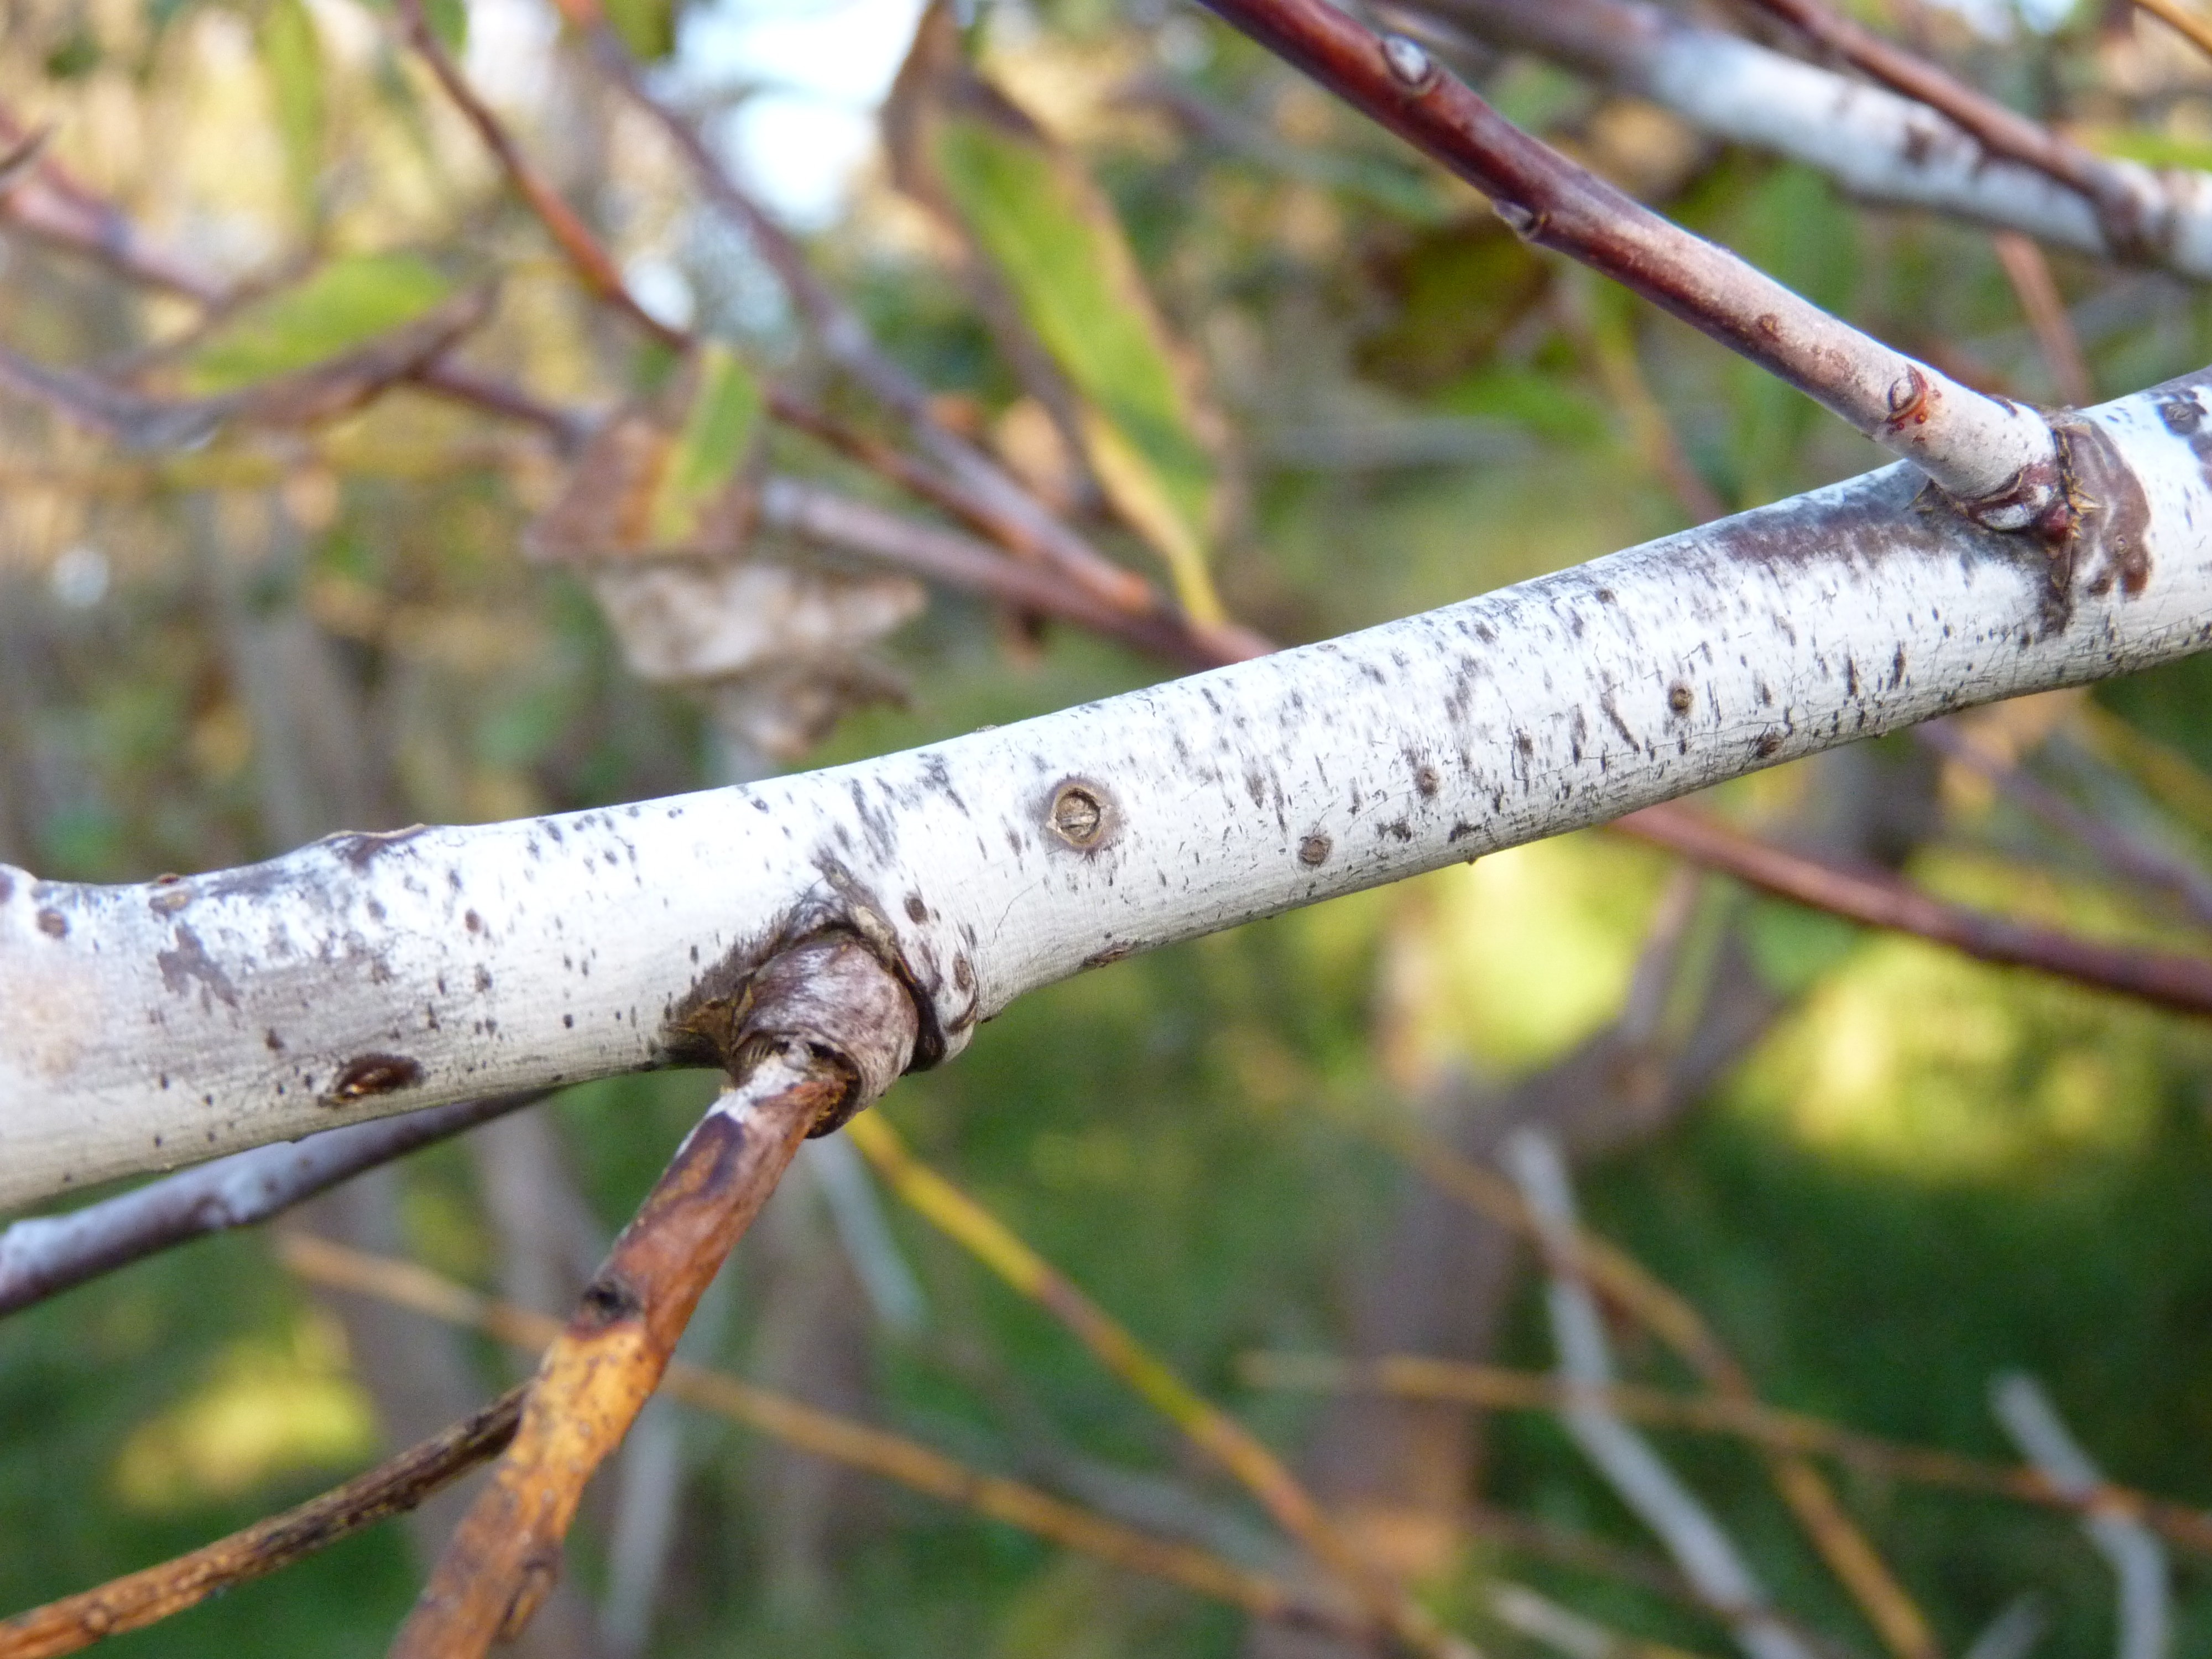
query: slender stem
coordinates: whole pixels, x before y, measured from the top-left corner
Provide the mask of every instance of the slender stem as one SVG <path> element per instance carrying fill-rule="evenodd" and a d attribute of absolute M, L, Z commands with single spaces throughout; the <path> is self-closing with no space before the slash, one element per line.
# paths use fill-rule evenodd
<path fill-rule="evenodd" d="M 2086 406 L 2095 400 L 2095 387 L 2079 338 L 2059 293 L 2046 256 L 2038 243 L 2018 232 L 1999 231 L 1991 235 L 1992 246 L 2020 303 L 2062 398 L 2074 407 Z"/>
<path fill-rule="evenodd" d="M 1210 9 L 1485 193 L 1518 234 L 1600 270 L 1808 394 L 1870 439 L 1920 466 L 1966 514 L 1990 527 L 2061 537 L 2074 521 L 2055 432 L 2035 411 L 1976 392 L 1832 317 L 1729 252 L 1674 225 L 1514 125 L 1406 37 L 1380 35 L 1322 0 L 1204 0 Z"/>
<path fill-rule="evenodd" d="M 2212 23 L 2178 0 L 2133 0 L 2133 3 L 2181 34 L 2202 52 L 2212 57 Z"/>
<path fill-rule="evenodd" d="M 517 1437 L 454 1535 L 390 1651 L 398 1659 L 471 1659 L 523 1630 L 556 1581 L 563 1540 L 589 1476 L 618 1443 L 659 1382 L 700 1296 L 756 1216 L 804 1139 L 870 1102 L 903 1069 L 913 1052 L 916 1018 L 911 997 L 857 939 L 827 933 L 775 956 L 748 984 L 724 1048 L 738 1080 L 696 1127 L 615 1244 L 533 1378 Z"/>
<path fill-rule="evenodd" d="M 518 1386 L 466 1419 L 327 1493 L 185 1555 L 0 1622 L 0 1659 L 48 1659 L 157 1622 L 222 1592 L 274 1572 L 364 1528 L 415 1507 L 473 1467 L 495 1456 L 512 1441 L 520 1419 L 525 1389 Z"/>
<path fill-rule="evenodd" d="M 2115 992 L 2175 1011 L 2201 1015 L 2212 1013 L 2212 960 L 2117 946 L 1950 904 L 1884 872 L 1851 871 L 1765 843 L 1691 810 L 1670 804 L 1632 813 L 1617 821 L 1617 829 L 1769 892 L 1863 924 L 1912 934 L 1994 964 L 2025 967 L 2100 990 Z"/>
<path fill-rule="evenodd" d="M 1738 1437 L 1774 1450 L 1826 1456 L 1877 1478 L 2004 1498 L 2066 1513 L 2106 1513 L 2138 1521 L 2182 1547 L 2212 1557 L 2212 1517 L 2197 1509 L 2100 1479 L 2086 1489 L 2057 1479 L 2032 1465 L 2008 1466 L 1868 1435 L 1815 1416 L 1726 1395 L 1686 1395 L 1633 1384 L 1614 1383 L 1601 1392 L 1603 1402 L 1619 1414 L 1657 1426 Z M 1254 1387 L 1324 1393 L 1365 1393 L 1462 1405 L 1480 1410 L 1556 1411 L 1567 1399 L 1571 1386 L 1552 1375 L 1403 1353 L 1358 1361 L 1323 1354 L 1256 1352 L 1240 1360 L 1239 1375 Z"/>
<path fill-rule="evenodd" d="M 834 1414 L 729 1375 L 676 1359 L 666 1369 L 662 1388 L 669 1396 L 774 1437 L 798 1449 L 902 1485 L 1133 1571 L 1146 1573 L 1240 1607 L 1257 1618 L 1317 1628 L 1348 1639 L 1364 1637 L 1368 1623 L 1336 1603 L 1238 1566 L 1191 1545 L 1159 1539 L 1014 1480 L 974 1469 L 919 1442 Z M 560 1339 L 562 1327 L 553 1318 L 484 1297 L 421 1268 L 303 1236 L 283 1242 L 286 1265 L 313 1282 L 381 1298 L 525 1349 L 539 1349 Z"/>
<path fill-rule="evenodd" d="M 690 337 L 650 315 L 632 295 L 614 259 L 580 217 L 524 154 L 506 127 L 475 93 L 429 23 L 422 0 L 398 0 L 398 10 L 410 45 L 428 67 L 450 100 L 473 127 L 514 189 L 536 216 L 589 291 L 602 302 L 622 313 L 651 337 L 674 350 L 687 349 Z"/>
<path fill-rule="evenodd" d="M 62 1215 L 25 1218 L 0 1230 L 0 1316 L 12 1313 L 121 1267 L 204 1235 L 260 1223 L 362 1172 L 544 1098 L 549 1091 L 538 1090 L 471 1101 L 331 1130 L 295 1143 L 280 1143 L 232 1155 Z"/>
<path fill-rule="evenodd" d="M 895 1130 L 878 1116 L 852 1122 L 847 1131 L 901 1197 L 1019 1292 L 1048 1312 L 1108 1367 L 1250 1491 L 1277 1523 L 1371 1606 L 1385 1627 L 1416 1652 L 1449 1653 L 1462 1647 L 1356 1552 L 1285 1465 L 1243 1425 L 1208 1401 L 1066 1277 L 970 1197 L 912 1155 Z"/>

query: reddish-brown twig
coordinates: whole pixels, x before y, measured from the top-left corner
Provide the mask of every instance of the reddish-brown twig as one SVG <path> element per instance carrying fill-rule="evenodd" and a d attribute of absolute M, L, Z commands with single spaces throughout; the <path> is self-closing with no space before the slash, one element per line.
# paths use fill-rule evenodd
<path fill-rule="evenodd" d="M 2036 412 L 1975 392 L 1832 317 L 1732 254 L 1679 228 L 1512 125 L 1408 38 L 1379 35 L 1324 0 L 1204 0 L 1211 9 L 1484 192 L 1518 234 L 1610 276 L 1807 393 L 1864 434 L 1923 469 L 1964 512 L 1991 527 L 2062 535 L 2074 520 L 2053 430 Z"/>
<path fill-rule="evenodd" d="M 659 1382 L 699 1297 L 759 1210 L 806 1134 L 835 1125 L 878 1095 L 908 1062 L 918 1027 L 912 998 L 856 937 L 830 934 L 788 948 L 755 971 L 734 1000 L 696 1012 L 698 1033 L 727 1059 L 738 1079 L 690 1135 L 610 1253 L 533 1378 L 517 1437 L 449 1544 L 391 1650 L 397 1659 L 471 1659 L 525 1626 L 556 1581 L 567 1530 L 590 1474 L 617 1447 Z"/>
<path fill-rule="evenodd" d="M 40 1659 L 74 1652 L 110 1636 L 151 1625 L 231 1588 L 268 1575 L 377 1522 L 412 1509 L 467 1470 L 498 1454 L 514 1438 L 526 1390 L 517 1387 L 464 1421 L 332 1491 L 185 1555 L 0 1622 L 0 1659 Z"/>
<path fill-rule="evenodd" d="M 2108 1514 L 2139 1522 L 2196 1553 L 2212 1555 L 2212 1518 L 2189 1506 L 2107 1481 L 2087 1492 L 2069 1491 L 2031 1466 L 1999 1464 L 1861 1433 L 1822 1419 L 1746 1399 L 1686 1395 L 1633 1385 L 1615 1385 L 1603 1391 L 1604 1404 L 1622 1416 L 1662 1426 L 1733 1436 L 1775 1450 L 1822 1455 L 1887 1479 L 1994 1496 L 2075 1514 Z M 1362 1363 L 1328 1356 L 1257 1354 L 1246 1357 L 1243 1370 L 1257 1386 L 1382 1392 L 1403 1397 L 1454 1401 L 1482 1409 L 1555 1411 L 1572 1401 L 1577 1389 L 1553 1376 L 1411 1355 L 1392 1355 Z"/>
<path fill-rule="evenodd" d="M 1936 111 L 1973 137 L 1990 155 L 2031 167 L 2087 198 L 2098 210 L 2112 247 L 2123 252 L 2140 247 L 2148 233 L 2145 204 L 2125 175 L 2105 161 L 1984 94 L 1942 69 L 1831 9 L 1820 0 L 1749 0 L 1874 80 Z"/>
<path fill-rule="evenodd" d="M 514 187 L 594 297 L 623 313 L 647 335 L 676 350 L 689 345 L 689 336 L 654 318 L 635 301 L 614 260 L 574 210 L 522 152 L 503 125 L 472 89 L 431 26 L 422 0 L 399 0 L 398 9 L 411 46 L 428 65 L 451 101 L 470 123 Z"/>
<path fill-rule="evenodd" d="M 2021 307 L 2063 400 L 2072 406 L 2085 406 L 2095 401 L 2094 387 L 2079 338 L 2059 293 L 2047 258 L 2039 244 L 2017 232 L 2000 231 L 1991 234 L 1992 246 Z"/>
<path fill-rule="evenodd" d="M 662 1386 L 667 1395 L 749 1426 L 800 1449 L 929 1494 L 1133 1571 L 1150 1574 L 1238 1606 L 1261 1618 L 1322 1628 L 1350 1638 L 1364 1635 L 1367 1625 L 1343 1607 L 1229 1563 L 1187 1544 L 1155 1538 L 1014 1480 L 978 1471 L 914 1440 L 817 1409 L 782 1394 L 678 1359 L 670 1364 Z M 505 1303 L 490 1300 L 413 1264 L 362 1253 L 311 1236 L 295 1235 L 281 1246 L 287 1266 L 314 1283 L 378 1297 L 525 1349 L 539 1350 L 561 1337 L 560 1322 Z"/>
<path fill-rule="evenodd" d="M 2190 1014 L 2212 1013 L 2212 962 L 2193 957 L 2112 945 L 1948 903 L 1886 873 L 1850 870 L 1773 846 L 1676 804 L 1644 809 L 1618 820 L 1615 828 L 1768 892 L 1864 925 L 1908 933 L 1995 964 L 2023 967 Z"/>

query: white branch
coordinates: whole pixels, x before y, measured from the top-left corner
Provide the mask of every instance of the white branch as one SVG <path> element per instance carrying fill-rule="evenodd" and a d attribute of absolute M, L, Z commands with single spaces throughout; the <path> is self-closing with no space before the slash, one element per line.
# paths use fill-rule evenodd
<path fill-rule="evenodd" d="M 2092 1513 L 2083 1522 L 2083 1530 L 2112 1568 L 2118 1582 L 2117 1659 L 2166 1659 L 2172 1641 L 2168 1571 L 2164 1545 L 2149 1528 L 2119 1515 Z M 2031 1376 L 2018 1372 L 1996 1378 L 1991 1385 L 1991 1408 L 2026 1458 L 2069 1497 L 2087 1498 L 2103 1482 L 2101 1472 L 2072 1437 L 2045 1392 Z"/>
<path fill-rule="evenodd" d="M 2088 198 L 2028 166 L 1990 157 L 1975 139 L 1923 104 L 1711 27 L 1688 22 L 1638 0 L 1419 0 L 1417 10 L 1457 23 L 1493 44 L 1541 55 L 1660 105 L 1717 137 L 1784 155 L 1828 174 L 1850 193 L 1866 201 L 1923 208 L 2024 233 L 2058 245 L 2112 258 L 2097 209 Z M 2107 161 L 2143 211 L 2142 252 L 2187 276 L 2212 276 L 2212 174 Z"/>
<path fill-rule="evenodd" d="M 2063 552 L 1967 526 L 1900 466 L 1422 616 L 1102 702 L 840 769 L 618 808 L 506 823 L 333 837 L 265 865 L 151 884 L 101 887 L 50 882 L 0 866 L 0 1204 L 462 1097 L 717 1058 L 749 972 L 783 942 L 827 926 L 863 933 L 908 981 L 922 1014 L 921 1064 L 954 1051 L 1014 997 L 1097 963 L 1586 824 L 1754 769 L 1975 703 L 2113 675 L 2187 654 L 2212 641 L 2212 439 L 2201 393 L 2183 382 L 2112 404 L 2063 428 L 2084 522 Z"/>
<path fill-rule="evenodd" d="M 1547 1266 L 1547 1304 L 1562 1376 L 1571 1401 L 1559 1414 L 1571 1436 L 1619 1497 L 1658 1538 L 1703 1601 L 1727 1622 L 1747 1659 L 1812 1659 L 1807 1645 L 1772 1613 L 1766 1593 L 1727 1533 L 1644 1439 L 1604 1401 L 1616 1379 L 1596 1301 L 1576 1270 L 1575 1207 L 1563 1158 L 1551 1139 L 1525 1128 L 1508 1138 L 1504 1158 L 1538 1225 Z"/>

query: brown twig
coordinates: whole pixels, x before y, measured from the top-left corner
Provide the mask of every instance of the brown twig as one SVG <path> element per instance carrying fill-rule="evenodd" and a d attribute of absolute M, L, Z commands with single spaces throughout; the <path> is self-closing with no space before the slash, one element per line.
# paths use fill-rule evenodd
<path fill-rule="evenodd" d="M 1204 0 L 1212 10 L 1482 191 L 1522 239 L 1557 251 L 1617 281 L 1810 396 L 1865 435 L 1922 467 L 1968 515 L 1996 529 L 2030 528 L 2056 538 L 2072 526 L 2075 511 L 2062 484 L 2055 434 L 2043 416 L 1972 391 L 1828 314 L 1734 255 L 1677 227 L 1508 121 L 1408 38 L 1377 34 L 1324 0 Z"/>
<path fill-rule="evenodd" d="M 465 1102 L 341 1127 L 295 1142 L 259 1147 L 189 1170 L 65 1214 L 18 1220 L 0 1232 L 0 1316 L 10 1314 L 129 1263 L 204 1235 L 260 1223 L 352 1176 L 544 1098 L 550 1091 L 539 1090 Z"/>
<path fill-rule="evenodd" d="M 666 1368 L 662 1391 L 674 1398 L 750 1427 L 799 1449 L 968 1509 L 1132 1571 L 1150 1574 L 1242 1607 L 1258 1618 L 1319 1628 L 1347 1638 L 1363 1635 L 1368 1626 L 1347 1610 L 1191 1546 L 1154 1537 L 1014 1480 L 978 1471 L 916 1441 L 831 1413 L 728 1375 L 676 1359 Z M 281 1246 L 287 1266 L 314 1283 L 378 1297 L 534 1352 L 560 1339 L 560 1322 L 506 1303 L 489 1300 L 412 1264 L 375 1256 L 306 1235 L 293 1235 Z"/>
<path fill-rule="evenodd" d="M 2124 174 L 2106 161 L 2005 106 L 1943 70 L 1831 9 L 1820 0 L 1748 0 L 1869 77 L 1936 111 L 1974 138 L 1990 155 L 2032 167 L 2087 198 L 2097 208 L 2107 240 L 2116 251 L 2140 250 L 2149 232 L 2144 204 Z"/>
<path fill-rule="evenodd" d="M 429 23 L 422 0 L 398 0 L 398 11 L 410 46 L 424 61 L 452 102 L 472 126 L 504 173 L 594 297 L 623 314 L 651 337 L 674 350 L 685 349 L 690 337 L 652 316 L 635 300 L 612 258 L 580 217 L 524 154 L 503 125 L 475 93 Z"/>
<path fill-rule="evenodd" d="M 1287 1467 L 1242 1423 L 1205 1399 L 1074 1284 L 954 1184 L 913 1157 L 891 1127 L 878 1117 L 854 1122 L 848 1133 L 902 1199 L 1071 1332 L 1104 1364 L 1245 1486 L 1279 1525 L 1371 1607 L 1381 1626 L 1413 1651 L 1437 1655 L 1463 1654 L 1465 1647 L 1355 1550 Z"/>
<path fill-rule="evenodd" d="M 1109 606 L 1138 613 L 1159 609 L 1164 602 L 1150 581 L 1106 557 L 1040 502 L 990 458 L 945 426 L 933 411 L 926 388 L 880 348 L 861 319 L 815 271 L 798 242 L 741 189 L 705 144 L 692 124 L 653 95 L 635 59 L 606 21 L 597 0 L 556 0 L 565 19 L 580 34 L 603 73 L 661 130 L 690 168 L 707 199 L 739 228 L 775 275 L 823 351 L 906 423 L 917 443 L 969 497 L 971 507 L 999 520 L 993 535 L 1018 555 L 1051 564 Z"/>
<path fill-rule="evenodd" d="M 78 1650 L 100 1640 L 155 1623 L 223 1591 L 278 1571 L 371 1524 L 412 1509 L 468 1470 L 496 1455 L 512 1441 L 520 1419 L 525 1389 L 518 1386 L 466 1419 L 329 1492 L 183 1556 L 0 1622 L 0 1659 L 46 1659 Z"/>
<path fill-rule="evenodd" d="M 883 1091 L 910 1059 L 917 1026 L 913 999 L 857 938 L 830 933 L 787 949 L 750 975 L 738 1004 L 696 1016 L 738 1079 L 687 1139 L 611 1251 L 534 1376 L 516 1440 L 456 1533 L 390 1650 L 396 1659 L 470 1659 L 523 1629 L 557 1578 L 563 1539 L 590 1474 L 618 1443 L 659 1381 L 697 1300 L 810 1132 L 833 1126 Z"/>
<path fill-rule="evenodd" d="M 1602 1393 L 1603 1404 L 1622 1415 L 1658 1425 L 1735 1437 L 1778 1451 L 1823 1455 L 1886 1478 L 2002 1498 L 2069 1513 L 2122 1516 L 2151 1527 L 2173 1543 L 2212 1556 L 2212 1516 L 2188 1505 L 2106 1481 L 2084 1492 L 2064 1487 L 2030 1465 L 2008 1466 L 1868 1435 L 1814 1416 L 1722 1395 L 1690 1396 L 1633 1385 L 1614 1385 Z M 1555 1411 L 1571 1402 L 1578 1388 L 1548 1375 L 1403 1354 L 1359 1363 L 1325 1355 L 1248 1355 L 1242 1371 L 1256 1386 L 1335 1391 L 1367 1391 L 1495 1409 Z"/>
<path fill-rule="evenodd" d="M 2181 34 L 2202 52 L 2212 57 L 2212 24 L 2176 0 L 2133 0 L 2133 3 Z"/>
<path fill-rule="evenodd" d="M 1948 903 L 1887 873 L 1848 869 L 1767 843 L 1674 803 L 1643 810 L 1616 821 L 1614 828 L 1765 891 L 1864 925 L 1914 935 L 1993 964 L 2029 968 L 2051 975 L 2191 1014 L 2212 1014 L 2212 960 L 2113 945 Z"/>
<path fill-rule="evenodd" d="M 1991 245 L 2021 306 L 2062 399 L 2070 406 L 2085 406 L 2095 401 L 2095 389 L 2079 338 L 2059 293 L 2047 258 L 2035 240 L 2016 232 L 1999 231 L 1991 234 Z"/>
<path fill-rule="evenodd" d="M 1548 1234 L 1512 1182 L 1487 1167 L 1413 1131 L 1384 1132 L 1388 1143 L 1432 1183 L 1527 1240 L 1565 1251 L 1569 1267 L 1588 1285 L 1651 1331 L 1683 1358 L 1716 1395 L 1735 1405 L 1753 1406 L 1757 1398 L 1749 1377 L 1693 1306 L 1619 1247 L 1577 1225 L 1563 1238 Z M 1913 1600 L 1836 1499 L 1818 1471 L 1784 1448 L 1769 1459 L 1771 1478 L 1821 1555 L 1859 1605 L 1891 1652 L 1907 1659 L 1936 1653 L 1932 1629 Z"/>

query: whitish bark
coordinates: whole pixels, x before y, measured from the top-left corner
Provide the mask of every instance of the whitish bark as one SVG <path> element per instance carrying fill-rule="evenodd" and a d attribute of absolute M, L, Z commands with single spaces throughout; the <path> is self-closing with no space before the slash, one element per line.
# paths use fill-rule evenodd
<path fill-rule="evenodd" d="M 152 884 L 100 888 L 47 882 L 0 866 L 0 1204 L 453 1098 L 719 1057 L 750 970 L 781 944 L 827 926 L 857 930 L 890 959 L 917 996 L 928 1064 L 1022 993 L 1116 957 L 1596 821 L 1726 778 L 1966 705 L 2144 667 L 2212 644 L 2212 430 L 2194 380 L 2120 400 L 2065 429 L 2082 523 L 2062 554 L 1966 524 L 1899 467 L 1419 617 L 1082 708 L 841 769 L 616 809 L 500 824 L 336 836 L 265 865 Z"/>
<path fill-rule="evenodd" d="M 1969 134 L 1922 103 L 1631 0 L 1422 0 L 1419 10 L 1463 27 L 1498 46 L 1538 54 L 1659 104 L 1716 137 L 1789 156 L 1826 173 L 1852 195 L 1869 201 L 1934 210 L 2103 256 L 2148 259 L 2192 277 L 2212 276 L 2212 175 L 2188 169 L 2154 170 L 2117 159 L 2104 162 L 2125 185 L 2139 213 L 2128 248 L 2112 247 L 2096 203 L 2033 167 L 1990 157 Z"/>

